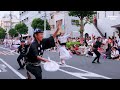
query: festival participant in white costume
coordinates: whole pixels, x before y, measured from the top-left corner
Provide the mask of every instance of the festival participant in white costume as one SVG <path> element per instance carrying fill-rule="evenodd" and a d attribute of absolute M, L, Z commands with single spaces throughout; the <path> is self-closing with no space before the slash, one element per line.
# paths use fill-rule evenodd
<path fill-rule="evenodd" d="M 7 48 L 7 39 L 4 39 L 3 43 L 5 48 L 6 46 Z"/>
<path fill-rule="evenodd" d="M 67 38 L 73 33 L 69 34 L 61 33 L 60 37 L 58 37 L 59 42 L 60 44 L 59 51 L 61 62 L 60 60 L 60 65 L 65 65 L 65 60 L 71 58 L 71 56 L 68 50 L 67 50 L 65 46 L 66 46 Z"/>

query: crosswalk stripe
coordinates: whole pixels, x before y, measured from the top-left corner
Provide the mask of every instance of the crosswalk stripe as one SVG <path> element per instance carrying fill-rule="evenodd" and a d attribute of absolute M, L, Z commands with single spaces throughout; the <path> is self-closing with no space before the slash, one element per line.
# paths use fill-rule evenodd
<path fill-rule="evenodd" d="M 14 55 L 12 52 L 6 51 L 0 51 L 0 55 Z"/>
<path fill-rule="evenodd" d="M 8 55 L 14 55 L 12 52 L 6 51 L 2 51 Z"/>
<path fill-rule="evenodd" d="M 10 69 L 18 76 L 22 79 L 26 79 L 26 77 L 24 76 L 16 70 L 6 62 L 2 59 L 0 57 L 0 61 L 3 63 Z"/>
<path fill-rule="evenodd" d="M 2 55 L 6 55 L 4 52 L 0 51 L 1 56 Z"/>

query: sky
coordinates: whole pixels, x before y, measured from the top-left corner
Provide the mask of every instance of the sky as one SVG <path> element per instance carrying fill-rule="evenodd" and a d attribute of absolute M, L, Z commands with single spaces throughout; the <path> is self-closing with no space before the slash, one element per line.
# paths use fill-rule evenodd
<path fill-rule="evenodd" d="M 1 19 L 4 15 L 5 14 L 9 14 L 11 12 L 9 11 L 0 11 L 0 17 Z M 19 11 L 13 11 L 13 15 L 16 15 L 19 19 Z"/>

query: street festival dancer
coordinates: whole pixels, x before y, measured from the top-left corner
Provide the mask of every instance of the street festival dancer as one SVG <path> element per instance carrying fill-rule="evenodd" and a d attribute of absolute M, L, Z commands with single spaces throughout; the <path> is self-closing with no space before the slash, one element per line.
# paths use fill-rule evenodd
<path fill-rule="evenodd" d="M 70 59 L 71 57 L 70 52 L 66 49 L 66 45 L 67 39 L 72 33 L 71 31 L 71 34 L 69 34 L 61 33 L 61 36 L 59 37 L 58 38 L 60 45 L 59 49 L 60 59 L 61 60 L 59 64 L 61 65 L 65 65 L 65 61 L 66 59 Z"/>
<path fill-rule="evenodd" d="M 25 57 L 28 48 L 28 45 L 25 44 L 25 40 L 21 40 L 21 45 L 18 47 L 18 53 L 20 53 L 20 55 L 18 56 L 17 61 L 20 67 L 18 70 L 24 69 L 25 64 L 23 63 L 23 65 L 22 65 L 21 60 L 24 60 L 25 59 L 24 57 Z M 23 62 L 25 62 L 23 61 Z"/>
<path fill-rule="evenodd" d="M 58 23 L 56 32 L 52 35 L 54 36 L 48 37 L 50 38 L 43 39 L 43 30 L 37 29 L 34 30 L 34 34 L 33 35 L 35 40 L 34 41 L 30 46 L 27 56 L 27 63 L 26 67 L 28 79 L 32 79 L 31 78 L 30 74 L 33 74 L 34 75 L 36 79 L 42 79 L 42 73 L 41 64 L 40 66 L 41 61 L 46 62 L 51 62 L 47 59 L 42 57 L 45 49 L 47 49 L 55 46 L 55 43 L 54 38 L 55 38 L 57 34 L 60 29 L 60 27 L 59 23 Z"/>

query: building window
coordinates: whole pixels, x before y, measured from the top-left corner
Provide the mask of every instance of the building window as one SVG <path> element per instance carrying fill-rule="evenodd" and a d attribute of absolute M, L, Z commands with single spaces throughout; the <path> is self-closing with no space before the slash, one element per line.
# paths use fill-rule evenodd
<path fill-rule="evenodd" d="M 21 13 L 18 14 L 21 16 Z"/>
<path fill-rule="evenodd" d="M 53 19 L 53 16 L 51 16 L 51 19 Z"/>
<path fill-rule="evenodd" d="M 99 20 L 99 13 L 97 13 L 97 17 Z"/>
<path fill-rule="evenodd" d="M 55 25 L 53 25 L 53 30 L 55 27 Z"/>
<path fill-rule="evenodd" d="M 38 11 L 38 13 L 41 13 L 41 11 Z"/>
<path fill-rule="evenodd" d="M 114 15 L 114 10 L 113 12 L 113 17 Z"/>
<path fill-rule="evenodd" d="M 28 21 L 28 16 L 26 19 L 27 23 Z"/>
<path fill-rule="evenodd" d="M 105 19 L 106 17 L 106 10 L 105 12 Z"/>
<path fill-rule="evenodd" d="M 56 13 L 59 13 L 61 11 L 56 11 Z"/>
<path fill-rule="evenodd" d="M 51 25 L 51 29 L 54 29 L 55 27 L 55 25 Z"/>
<path fill-rule="evenodd" d="M 73 25 L 79 25 L 79 20 L 73 20 L 72 18 L 71 23 Z"/>

